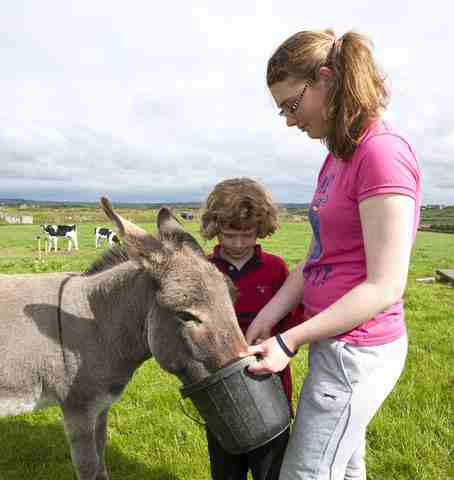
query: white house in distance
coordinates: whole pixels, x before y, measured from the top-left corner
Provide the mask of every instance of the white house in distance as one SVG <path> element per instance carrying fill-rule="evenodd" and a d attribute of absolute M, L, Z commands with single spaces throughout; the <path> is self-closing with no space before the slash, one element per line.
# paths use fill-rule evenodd
<path fill-rule="evenodd" d="M 33 224 L 33 216 L 29 215 L 11 215 L 0 211 L 0 219 L 2 219 L 6 222 L 10 224 Z"/>

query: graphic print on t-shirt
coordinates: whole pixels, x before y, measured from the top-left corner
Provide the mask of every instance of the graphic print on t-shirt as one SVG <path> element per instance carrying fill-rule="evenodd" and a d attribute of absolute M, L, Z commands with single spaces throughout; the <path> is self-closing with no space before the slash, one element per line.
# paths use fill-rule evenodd
<path fill-rule="evenodd" d="M 311 205 L 309 211 L 309 219 L 313 231 L 314 245 L 311 253 L 309 259 L 313 261 L 318 259 L 322 253 L 322 244 L 320 232 L 320 222 L 319 211 L 321 206 L 328 201 L 328 189 L 335 177 L 334 175 L 329 175 L 320 180 L 319 186 L 316 192 L 316 196 Z"/>
<path fill-rule="evenodd" d="M 321 265 L 311 265 L 311 262 L 317 262 L 323 253 L 323 249 L 321 235 L 320 211 L 329 198 L 328 191 L 336 175 L 331 174 L 321 178 L 313 201 L 310 206 L 308 217 L 313 231 L 313 247 L 304 270 L 304 275 L 305 281 L 311 281 L 314 286 L 322 286 L 325 282 L 329 274 L 332 270 L 332 266 L 327 264 Z"/>
<path fill-rule="evenodd" d="M 323 199 L 312 204 L 309 210 L 309 219 L 313 232 L 314 245 L 309 258 L 311 260 L 317 260 L 321 256 L 322 250 L 322 244 L 320 236 L 320 219 L 318 213 L 320 205 L 324 199 Z"/>

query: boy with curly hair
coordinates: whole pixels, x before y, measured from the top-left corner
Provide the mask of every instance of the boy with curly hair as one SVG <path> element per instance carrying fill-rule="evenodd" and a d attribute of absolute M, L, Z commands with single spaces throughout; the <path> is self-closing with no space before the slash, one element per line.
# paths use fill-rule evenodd
<path fill-rule="evenodd" d="M 218 183 L 207 197 L 201 219 L 200 231 L 203 238 L 210 239 L 217 237 L 218 242 L 208 259 L 232 280 L 238 292 L 238 297 L 234 305 L 240 327 L 244 333 L 262 307 L 268 302 L 284 283 L 288 275 L 288 269 L 284 260 L 263 250 L 257 240 L 271 235 L 278 229 L 278 211 L 272 200 L 271 195 L 257 182 L 248 178 L 233 178 Z M 277 480 L 289 434 L 288 429 L 276 438 L 265 445 L 247 453 L 236 455 L 226 452 L 207 428 L 208 447 L 210 458 L 212 480 L 246 480 L 249 468 L 255 480 Z M 295 313 L 286 317 L 269 332 L 269 336 L 282 332 L 295 325 L 298 317 Z M 290 368 L 286 368 L 280 374 L 283 386 L 288 399 L 291 412 L 292 385 Z"/>

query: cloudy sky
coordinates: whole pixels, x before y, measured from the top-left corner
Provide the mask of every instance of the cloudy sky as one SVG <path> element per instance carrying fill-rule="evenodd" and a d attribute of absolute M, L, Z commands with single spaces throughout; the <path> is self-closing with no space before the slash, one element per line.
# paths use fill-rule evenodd
<path fill-rule="evenodd" d="M 164 202 L 201 200 L 218 180 L 234 176 L 250 176 L 265 183 L 279 202 L 309 202 L 315 179 L 326 149 L 297 130 L 286 128 L 275 109 L 264 80 L 266 62 L 278 44 L 294 32 L 305 29 L 333 28 L 339 36 L 350 29 L 368 34 L 374 42 L 376 58 L 388 77 L 393 97 L 386 118 L 406 136 L 415 149 L 424 173 L 424 203 L 454 203 L 454 50 L 453 7 L 445 0 L 419 2 L 402 0 L 322 2 L 276 0 L 182 1 L 131 0 L 127 2 L 114 0 L 10 0 L 3 3 L 0 19 L 0 197 L 22 197 L 40 200 L 75 200 L 96 201 L 103 193 L 118 201 Z"/>

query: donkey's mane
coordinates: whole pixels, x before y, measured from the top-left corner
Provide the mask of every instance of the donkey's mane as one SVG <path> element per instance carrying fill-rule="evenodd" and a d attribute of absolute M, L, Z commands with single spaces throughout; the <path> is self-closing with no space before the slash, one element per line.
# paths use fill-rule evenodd
<path fill-rule="evenodd" d="M 106 251 L 98 258 L 83 272 L 83 276 L 88 276 L 96 274 L 110 269 L 117 265 L 125 262 L 129 260 L 126 248 L 122 245 L 116 245 Z"/>

